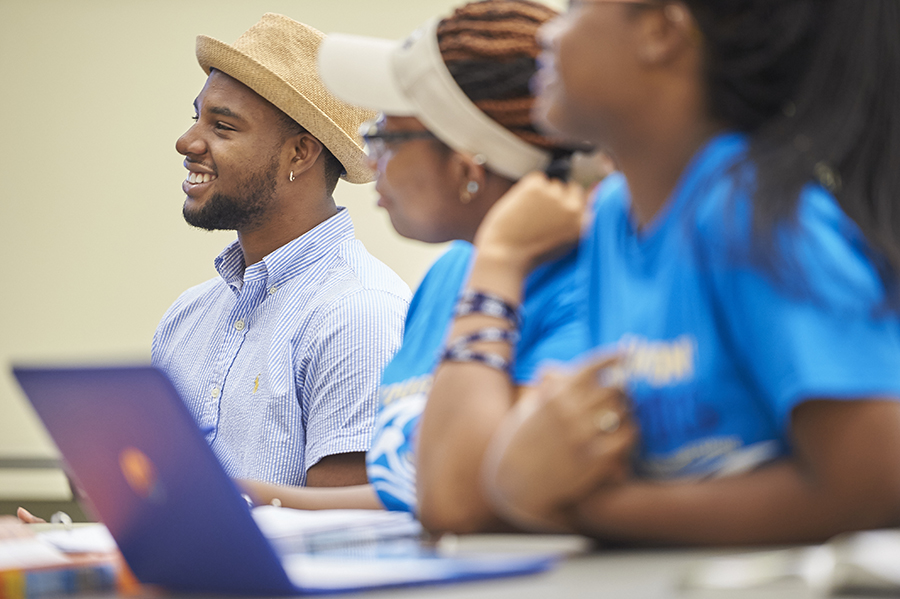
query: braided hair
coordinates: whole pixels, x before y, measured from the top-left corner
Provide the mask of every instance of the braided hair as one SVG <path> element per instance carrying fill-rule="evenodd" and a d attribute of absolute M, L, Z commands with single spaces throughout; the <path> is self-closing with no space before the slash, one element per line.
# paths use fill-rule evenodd
<path fill-rule="evenodd" d="M 773 238 L 777 225 L 795 218 L 800 190 L 812 178 L 829 190 L 866 238 L 872 258 L 878 268 L 893 308 L 900 308 L 900 62 L 900 1 L 890 0 L 683 0 L 692 12 L 705 41 L 708 96 L 713 115 L 734 128 L 748 132 L 752 138 L 748 160 L 757 173 L 753 198 L 754 225 L 762 254 L 774 247 Z"/>
<path fill-rule="evenodd" d="M 485 0 L 464 5 L 439 23 L 437 34 L 442 58 L 455 81 L 470 100 L 489 117 L 528 143 L 552 151 L 561 149 L 561 141 L 538 133 L 531 122 L 531 111 L 535 100 L 529 88 L 529 81 L 536 71 L 536 58 L 542 49 L 536 39 L 537 30 L 544 23 L 558 15 L 552 8 L 528 0 Z"/>

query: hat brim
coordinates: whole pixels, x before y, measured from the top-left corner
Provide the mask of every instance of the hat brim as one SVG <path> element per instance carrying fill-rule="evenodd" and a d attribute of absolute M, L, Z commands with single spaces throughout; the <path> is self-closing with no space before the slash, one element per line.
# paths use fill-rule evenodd
<path fill-rule="evenodd" d="M 404 40 L 397 42 L 354 36 L 333 34 L 323 39 L 318 56 L 318 66 L 321 80 L 332 93 L 344 101 L 378 110 L 390 116 L 414 116 L 441 141 L 456 151 L 480 156 L 487 168 L 511 180 L 517 180 L 529 172 L 544 169 L 550 161 L 550 154 L 520 138 L 487 115 L 470 100 L 456 82 L 444 62 L 439 45 L 437 31 L 440 20 L 434 19 Z"/>
<path fill-rule="evenodd" d="M 216 69 L 236 79 L 260 95 L 294 120 L 322 142 L 342 165 L 345 171 L 343 178 L 351 183 L 365 183 L 373 180 L 374 174 L 367 166 L 366 156 L 363 147 L 345 132 L 324 112 L 300 91 L 253 58 L 228 44 L 201 34 L 197 39 L 196 55 L 200 65 L 207 74 Z"/>
<path fill-rule="evenodd" d="M 318 61 L 320 77 L 327 88 L 337 96 L 352 104 L 394 116 L 415 116 L 417 112 L 402 90 L 394 74 L 391 58 L 403 42 L 399 41 L 335 33 L 325 38 L 319 50 Z"/>

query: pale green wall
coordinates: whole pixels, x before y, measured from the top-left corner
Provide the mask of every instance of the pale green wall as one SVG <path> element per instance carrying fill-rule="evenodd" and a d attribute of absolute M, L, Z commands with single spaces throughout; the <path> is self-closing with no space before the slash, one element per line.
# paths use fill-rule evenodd
<path fill-rule="evenodd" d="M 2 274 L 0 353 L 0 458 L 18 456 L 53 457 L 56 451 L 8 372 L 11 363 L 148 362 L 150 338 L 162 313 L 181 291 L 214 275 L 212 260 L 233 237 L 233 233 L 208 233 L 188 227 L 181 218 L 183 168 L 173 142 L 191 124 L 192 101 L 206 80 L 194 57 L 195 35 L 203 33 L 231 43 L 265 12 L 280 12 L 328 33 L 337 31 L 395 38 L 404 36 L 425 20 L 459 3 L 446 0 L 210 0 L 206 1 L 40 0 L 0 0 L 0 206 Z M 342 182 L 335 193 L 339 204 L 347 205 L 364 244 L 414 286 L 440 249 L 398 238 L 385 215 L 374 207 L 372 186 L 352 186 Z M 0 497 L 63 497 L 69 494 L 60 473 L 0 472 Z"/>

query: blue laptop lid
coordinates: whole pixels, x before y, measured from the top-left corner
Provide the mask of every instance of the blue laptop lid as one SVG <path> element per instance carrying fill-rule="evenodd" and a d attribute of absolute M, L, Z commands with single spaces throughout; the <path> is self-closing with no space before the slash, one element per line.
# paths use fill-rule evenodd
<path fill-rule="evenodd" d="M 162 372 L 152 367 L 58 369 L 14 368 L 14 374 L 69 465 L 69 470 L 89 499 L 117 542 L 121 552 L 139 580 L 176 590 L 247 594 L 296 594 L 277 556 L 252 519 L 249 508 L 216 459 L 170 381 Z"/>

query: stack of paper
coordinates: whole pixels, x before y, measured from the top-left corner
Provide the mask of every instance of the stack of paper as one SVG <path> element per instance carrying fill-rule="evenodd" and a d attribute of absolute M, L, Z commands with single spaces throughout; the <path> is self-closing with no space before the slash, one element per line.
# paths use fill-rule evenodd
<path fill-rule="evenodd" d="M 105 592 L 124 589 L 127 574 L 116 551 L 115 544 L 109 550 L 109 543 L 101 550 L 95 539 L 88 550 L 81 549 L 87 545 L 76 538 L 73 555 L 41 535 L 35 536 L 23 527 L 24 534 L 13 538 L 0 539 L 0 597 L 7 599 L 37 599 L 43 597 L 90 592 Z M 57 536 L 65 541 L 70 531 L 61 530 Z M 101 531 L 93 531 L 92 536 L 107 534 L 105 527 L 100 527 Z"/>
<path fill-rule="evenodd" d="M 458 543 L 443 544 L 430 541 L 417 520 L 409 513 L 366 510 L 346 510 L 302 511 L 264 506 L 254 509 L 253 516 L 261 530 L 281 555 L 284 568 L 292 583 L 304 591 L 319 592 L 435 582 L 470 580 L 542 571 L 552 566 L 563 554 L 556 545 L 551 551 L 512 552 L 482 551 L 468 551 L 459 547 Z"/>
<path fill-rule="evenodd" d="M 39 539 L 33 538 L 15 538 L 0 541 L 0 571 L 7 570 L 14 570 L 61 565 L 68 563 L 68 558 L 54 546 Z"/>
<path fill-rule="evenodd" d="M 117 551 L 116 543 L 106 527 L 101 524 L 78 525 L 72 528 L 63 528 L 48 530 L 37 533 L 38 538 L 65 553 L 113 553 Z"/>
<path fill-rule="evenodd" d="M 331 510 L 309 511 L 279 508 L 272 506 L 262 506 L 253 509 L 253 517 L 262 532 L 281 555 L 296 553 L 315 553 L 337 549 L 358 548 L 388 540 L 418 540 L 423 534 L 421 524 L 408 513 L 376 510 Z"/>

